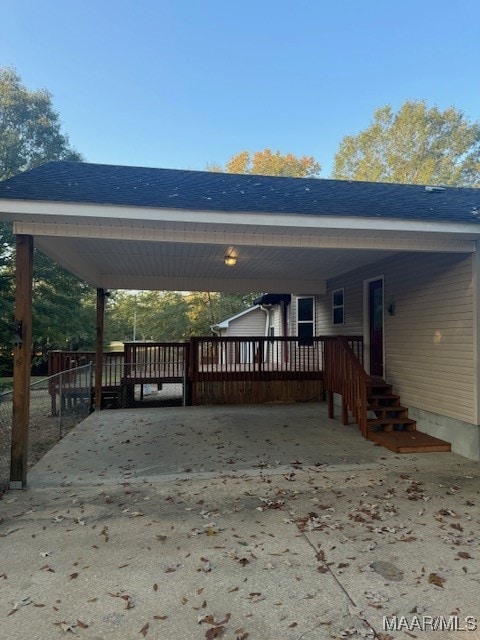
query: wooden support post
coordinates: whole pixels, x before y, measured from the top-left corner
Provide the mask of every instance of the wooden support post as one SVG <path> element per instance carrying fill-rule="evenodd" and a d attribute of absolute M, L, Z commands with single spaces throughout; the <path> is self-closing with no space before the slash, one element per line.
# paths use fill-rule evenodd
<path fill-rule="evenodd" d="M 29 419 L 32 328 L 32 288 L 33 266 L 33 240 L 32 236 L 20 234 L 16 236 L 16 283 L 15 306 L 15 332 L 13 353 L 14 358 L 13 410 L 10 479 L 11 488 L 20 488 L 26 486 L 27 476 Z"/>
<path fill-rule="evenodd" d="M 101 410 L 101 405 L 102 378 L 103 372 L 103 351 L 104 329 L 105 296 L 106 298 L 105 290 L 99 288 L 97 291 L 96 318 L 96 350 L 95 373 L 95 410 Z"/>
<path fill-rule="evenodd" d="M 343 425 L 347 426 L 349 422 L 348 417 L 348 408 L 342 397 L 342 421 Z"/>
<path fill-rule="evenodd" d="M 332 391 L 328 390 L 327 392 L 328 404 L 328 417 L 331 419 L 335 418 L 334 417 L 334 395 Z"/>

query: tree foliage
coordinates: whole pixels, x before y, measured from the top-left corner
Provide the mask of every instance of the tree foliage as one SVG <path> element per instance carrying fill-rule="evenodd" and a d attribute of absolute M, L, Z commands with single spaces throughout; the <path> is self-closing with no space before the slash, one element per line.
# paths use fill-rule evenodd
<path fill-rule="evenodd" d="M 68 137 L 62 133 L 59 115 L 53 108 L 51 94 L 45 89 L 33 91 L 22 85 L 20 77 L 14 69 L 4 68 L 0 70 L 0 179 L 5 179 L 25 170 L 30 169 L 48 160 L 81 160 L 80 154 L 70 147 Z"/>
<path fill-rule="evenodd" d="M 242 151 L 233 156 L 227 163 L 223 170 L 228 173 L 245 174 L 252 174 L 291 177 L 317 177 L 321 169 L 320 165 L 313 156 L 306 156 L 298 157 L 293 154 L 289 153 L 283 155 L 278 151 L 272 152 L 268 147 L 266 149 L 252 153 L 246 151 Z M 206 168 L 211 171 L 222 171 L 221 165 L 215 164 L 210 164 Z"/>
<path fill-rule="evenodd" d="M 81 156 L 69 145 L 68 137 L 62 131 L 58 113 L 54 110 L 50 93 L 44 89 L 33 91 L 22 85 L 20 76 L 12 69 L 0 68 L 0 180 L 6 179 L 24 170 L 30 169 L 44 162 L 54 160 L 81 160 Z M 33 350 L 39 358 L 51 347 L 84 347 L 93 343 L 94 337 L 92 294 L 87 286 L 36 250 L 34 256 L 33 309 Z M 14 238 L 10 222 L 0 221 L 0 369 L 11 368 L 11 343 L 14 314 Z"/>
<path fill-rule="evenodd" d="M 365 130 L 357 135 L 344 137 L 335 158 L 333 178 L 343 179 L 420 184 L 439 184 L 449 186 L 480 186 L 480 122 L 470 122 L 462 112 L 452 107 L 442 111 L 435 107 L 428 107 L 424 101 L 406 101 L 396 113 L 389 104 L 375 111 L 372 124 Z"/>
<path fill-rule="evenodd" d="M 211 335 L 211 326 L 244 309 L 251 305 L 254 295 L 241 295 L 229 293 L 195 292 L 167 292 L 145 291 L 134 292 L 118 291 L 113 293 L 107 306 L 106 333 L 107 341 L 126 341 L 134 339 L 160 341 L 184 341 L 195 335 Z"/>

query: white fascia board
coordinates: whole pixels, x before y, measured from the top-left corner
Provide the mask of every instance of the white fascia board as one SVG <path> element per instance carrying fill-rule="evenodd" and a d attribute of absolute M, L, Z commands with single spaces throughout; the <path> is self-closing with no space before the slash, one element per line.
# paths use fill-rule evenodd
<path fill-rule="evenodd" d="M 244 233 L 240 230 L 190 230 L 186 228 L 172 229 L 150 228 L 146 226 L 110 226 L 94 224 L 77 224 L 24 221 L 15 221 L 13 231 L 17 234 L 25 234 L 37 237 L 43 236 L 132 241 L 222 245 L 336 249 L 352 249 L 408 251 L 459 252 L 473 253 L 476 249 L 476 243 L 472 239 L 427 237 L 418 234 L 408 237 L 396 236 L 393 230 L 390 236 L 375 236 L 373 230 L 371 237 L 356 235 L 352 229 L 352 235 L 329 235 L 326 229 L 310 229 L 309 235 L 270 232 L 265 228 L 255 233 Z"/>
<path fill-rule="evenodd" d="M 351 216 L 343 217 L 309 214 L 297 214 L 234 212 L 221 212 L 126 206 L 122 205 L 104 205 L 80 203 L 67 203 L 43 201 L 29 201 L 0 199 L 0 212 L 15 220 L 21 215 L 56 216 L 63 219 L 74 217 L 104 219 L 111 224 L 115 220 L 128 220 L 130 224 L 145 221 L 234 225 L 275 226 L 318 229 L 359 230 L 385 231 L 392 231 L 434 233 L 443 233 L 476 236 L 480 237 L 480 223 L 408 220 L 379 217 L 371 218 Z"/>
<path fill-rule="evenodd" d="M 144 275 L 114 274 L 102 274 L 96 286 L 106 289 L 137 289 L 183 291 L 208 291 L 250 293 L 254 291 L 266 291 L 278 288 L 278 281 L 262 279 L 205 278 L 187 277 L 166 277 L 153 275 L 149 276 Z M 321 294 L 326 294 L 326 280 L 309 281 L 291 279 L 293 280 L 282 280 L 282 288 L 286 290 L 300 290 L 306 287 L 311 291 Z"/>

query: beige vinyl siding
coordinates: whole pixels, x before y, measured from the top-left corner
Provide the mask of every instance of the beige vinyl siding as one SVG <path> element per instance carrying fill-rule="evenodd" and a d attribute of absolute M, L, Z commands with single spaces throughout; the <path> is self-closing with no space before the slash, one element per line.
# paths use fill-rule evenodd
<path fill-rule="evenodd" d="M 328 282 L 326 295 L 317 296 L 316 325 L 317 335 L 363 335 L 363 276 L 358 271 L 351 275 L 348 274 L 341 279 L 336 279 Z M 344 325 L 333 325 L 332 316 L 332 292 L 340 288 L 344 288 Z"/>
<path fill-rule="evenodd" d="M 282 315 L 281 314 L 281 305 L 275 305 L 271 313 L 271 324 L 274 328 L 275 336 L 279 337 L 283 336 Z"/>
<path fill-rule="evenodd" d="M 475 375 L 474 366 L 474 328 L 472 256 L 463 254 L 424 254 L 402 253 L 328 282 L 327 294 L 320 297 L 317 312 L 317 330 L 319 334 L 363 334 L 363 281 L 383 275 L 385 304 L 395 301 L 395 315 L 391 316 L 385 313 L 385 377 L 395 388 L 401 396 L 403 404 L 472 423 L 476 423 L 474 404 Z M 331 319 L 331 291 L 341 287 L 345 288 L 345 325 L 333 327 Z"/>
<path fill-rule="evenodd" d="M 420 255 L 411 262 L 406 261 L 401 269 L 392 269 L 385 281 L 385 298 L 393 297 L 397 309 L 394 317 L 386 316 L 386 375 L 399 390 L 403 402 L 419 408 L 469 422 L 474 423 L 474 390 L 475 384 L 474 355 L 473 273 L 471 256 L 451 255 Z"/>
<path fill-rule="evenodd" d="M 257 337 L 265 335 L 266 321 L 266 313 L 259 308 L 258 308 L 230 322 L 225 336 L 232 337 L 253 336 Z"/>

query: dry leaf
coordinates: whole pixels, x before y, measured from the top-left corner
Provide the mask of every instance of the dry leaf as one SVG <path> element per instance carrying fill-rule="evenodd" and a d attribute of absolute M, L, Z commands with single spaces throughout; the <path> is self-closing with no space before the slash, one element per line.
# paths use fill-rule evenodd
<path fill-rule="evenodd" d="M 149 623 L 147 622 L 142 628 L 139 633 L 145 638 L 148 632 L 149 628 Z"/>
<path fill-rule="evenodd" d="M 152 619 L 159 620 L 165 620 L 169 617 L 165 615 L 159 616 L 160 615 L 156 615 L 152 617 L 154 618 Z"/>
<path fill-rule="evenodd" d="M 216 638 L 220 637 L 223 633 L 226 627 L 222 626 L 216 626 L 218 627 L 213 627 L 207 630 L 205 636 L 207 640 L 213 640 Z"/>
<path fill-rule="evenodd" d="M 80 628 L 84 629 L 88 628 L 89 625 L 77 619 L 77 624 Z"/>
<path fill-rule="evenodd" d="M 445 579 L 435 573 L 430 573 L 428 580 L 429 583 L 443 588 L 444 582 L 445 584 Z"/>
<path fill-rule="evenodd" d="M 70 632 L 72 633 L 76 633 L 75 629 L 77 625 L 73 623 L 69 623 L 65 621 L 61 621 L 63 622 L 54 622 L 54 625 L 59 626 L 65 634 L 66 633 Z"/>

